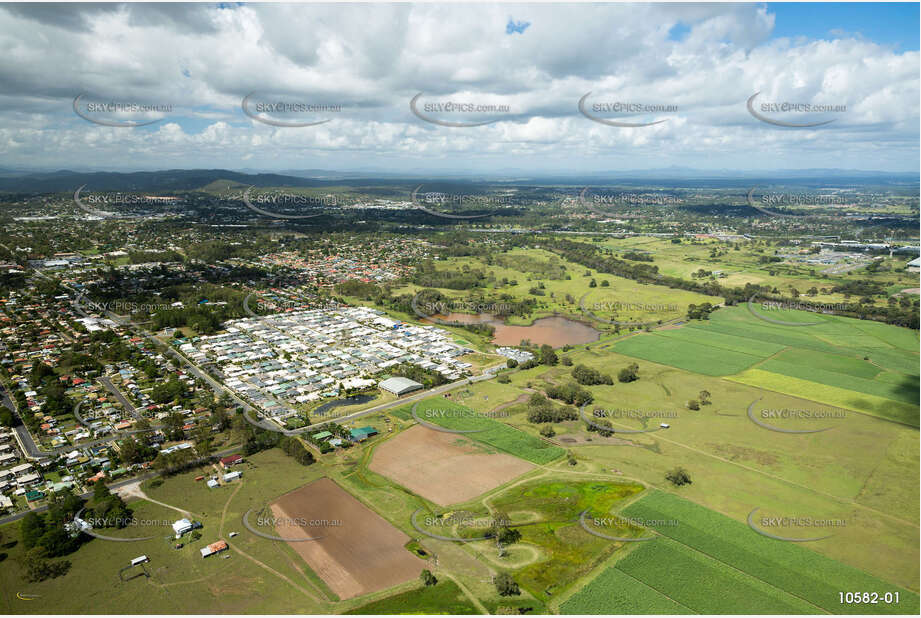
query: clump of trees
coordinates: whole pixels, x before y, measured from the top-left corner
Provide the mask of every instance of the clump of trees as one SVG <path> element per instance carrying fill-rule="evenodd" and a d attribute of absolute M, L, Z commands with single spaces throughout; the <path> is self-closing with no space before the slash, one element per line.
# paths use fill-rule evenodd
<path fill-rule="evenodd" d="M 528 404 L 528 412 L 527 417 L 529 422 L 534 423 L 541 423 L 562 422 L 568 420 L 576 420 L 577 416 L 576 411 L 564 406 L 556 405 L 538 393 L 533 393 L 529 399 Z"/>
<path fill-rule="evenodd" d="M 564 401 L 565 403 L 580 406 L 593 401 L 593 395 L 586 389 L 574 383 L 569 383 L 565 385 L 551 385 L 546 390 L 547 395 L 553 399 Z"/>
<path fill-rule="evenodd" d="M 581 385 L 612 385 L 613 381 L 610 375 L 602 373 L 583 364 L 580 364 L 575 366 L 571 373 L 573 378 Z"/>
<path fill-rule="evenodd" d="M 708 302 L 706 302 L 699 305 L 693 304 L 688 304 L 687 317 L 690 320 L 696 319 L 699 320 L 708 320 L 711 313 L 719 308 Z"/>
<path fill-rule="evenodd" d="M 297 438 L 293 436 L 284 436 L 279 440 L 278 447 L 282 449 L 286 454 L 302 465 L 307 466 L 312 464 L 316 461 L 314 456 L 304 444 Z"/>

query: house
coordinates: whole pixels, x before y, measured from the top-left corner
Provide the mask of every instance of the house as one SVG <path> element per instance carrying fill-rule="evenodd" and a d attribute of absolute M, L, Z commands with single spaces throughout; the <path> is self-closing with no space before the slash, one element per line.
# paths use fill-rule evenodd
<path fill-rule="evenodd" d="M 18 476 L 16 480 L 19 487 L 26 487 L 37 484 L 42 480 L 41 474 L 37 473 L 33 473 L 31 474 L 27 474 L 19 477 Z"/>
<path fill-rule="evenodd" d="M 315 440 L 319 441 L 326 440 L 334 435 L 328 431 L 323 431 L 312 435 Z"/>
<path fill-rule="evenodd" d="M 178 520 L 172 524 L 172 527 L 177 538 L 179 538 L 184 534 L 192 530 L 193 526 L 192 522 L 186 518 Z"/>
<path fill-rule="evenodd" d="M 407 378 L 401 377 L 393 377 L 383 381 L 378 385 L 380 389 L 391 393 L 397 396 L 402 396 L 411 392 L 422 389 L 423 385 Z"/>
<path fill-rule="evenodd" d="M 205 558 L 211 555 L 224 551 L 228 549 L 228 545 L 225 540 L 220 540 L 216 542 L 208 545 L 200 550 L 202 558 Z"/>
<path fill-rule="evenodd" d="M 220 459 L 219 462 L 222 468 L 227 468 L 235 464 L 243 462 L 243 456 L 240 454 L 233 454 Z"/>

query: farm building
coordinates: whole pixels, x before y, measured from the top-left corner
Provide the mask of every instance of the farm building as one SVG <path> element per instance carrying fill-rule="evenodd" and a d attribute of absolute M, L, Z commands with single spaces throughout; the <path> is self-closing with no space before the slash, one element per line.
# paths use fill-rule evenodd
<path fill-rule="evenodd" d="M 370 426 L 366 426 L 361 428 L 352 430 L 350 432 L 351 439 L 356 442 L 360 442 L 370 437 L 379 433 L 377 430 Z"/>
<path fill-rule="evenodd" d="M 208 545 L 200 550 L 202 557 L 205 558 L 211 555 L 224 551 L 228 549 L 228 545 L 225 540 L 220 540 L 216 542 Z"/>
<path fill-rule="evenodd" d="M 423 385 L 407 378 L 401 377 L 394 377 L 383 381 L 379 384 L 379 388 L 395 395 L 400 396 L 422 389 Z"/>
<path fill-rule="evenodd" d="M 238 471 L 233 471 L 223 475 L 223 481 L 228 482 L 236 479 L 242 477 L 242 472 Z"/>
<path fill-rule="evenodd" d="M 222 468 L 227 468 L 233 465 L 243 462 L 243 456 L 240 454 L 233 454 L 220 459 L 219 462 Z"/>
<path fill-rule="evenodd" d="M 220 486 L 219 482 L 215 479 L 212 478 L 207 481 L 207 486 L 210 488 L 215 488 Z"/>

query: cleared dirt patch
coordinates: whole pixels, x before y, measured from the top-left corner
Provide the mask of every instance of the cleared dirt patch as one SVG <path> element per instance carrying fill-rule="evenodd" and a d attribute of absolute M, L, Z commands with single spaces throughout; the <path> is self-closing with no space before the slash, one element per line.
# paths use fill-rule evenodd
<path fill-rule="evenodd" d="M 509 481 L 534 468 L 532 464 L 511 455 L 485 453 L 482 446 L 461 435 L 433 430 L 420 425 L 416 425 L 376 447 L 370 469 L 391 479 L 434 503 L 444 506 L 466 501 Z"/>
<path fill-rule="evenodd" d="M 323 478 L 283 496 L 270 505 L 274 516 L 280 521 L 276 528 L 278 535 L 287 538 L 323 537 L 317 541 L 293 542 L 291 546 L 342 600 L 391 587 L 418 577 L 426 562 L 414 556 L 403 547 L 410 538 L 329 479 Z M 329 522 L 340 522 L 336 526 Z"/>

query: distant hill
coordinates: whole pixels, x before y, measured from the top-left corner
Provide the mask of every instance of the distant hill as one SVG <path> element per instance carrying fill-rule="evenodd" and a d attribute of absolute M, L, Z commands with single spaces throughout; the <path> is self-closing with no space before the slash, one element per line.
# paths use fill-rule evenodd
<path fill-rule="evenodd" d="M 169 170 L 149 172 L 118 173 L 112 172 L 96 172 L 88 173 L 63 170 L 54 172 L 27 174 L 16 177 L 0 177 L 0 191 L 38 193 L 72 191 L 85 184 L 90 191 L 150 191 L 195 190 L 219 181 L 229 181 L 249 186 L 291 186 L 308 187 L 329 184 L 325 182 L 277 174 L 255 174 L 251 175 L 225 170 Z"/>

